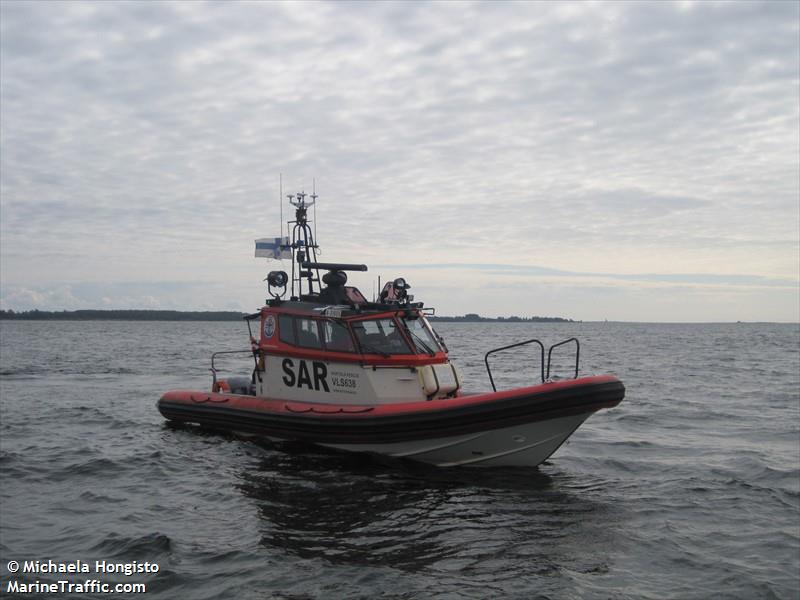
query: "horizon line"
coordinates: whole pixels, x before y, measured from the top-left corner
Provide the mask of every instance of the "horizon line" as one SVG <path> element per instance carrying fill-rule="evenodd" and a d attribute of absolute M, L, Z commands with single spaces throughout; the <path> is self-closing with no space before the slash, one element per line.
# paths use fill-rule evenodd
<path fill-rule="evenodd" d="M 735 320 L 725 321 L 630 321 L 615 319 L 578 319 L 566 317 L 557 317 L 536 315 L 530 316 L 513 315 L 509 316 L 485 316 L 478 313 L 465 313 L 464 315 L 429 315 L 435 318 L 462 318 L 467 315 L 474 314 L 482 319 L 499 320 L 506 320 L 511 323 L 520 322 L 530 322 L 534 319 L 560 319 L 560 321 L 549 321 L 549 323 L 613 323 L 636 324 L 771 324 L 800 325 L 800 321 Z M 99 309 L 91 308 L 76 309 L 46 310 L 33 308 L 24 310 L 0 309 L 0 314 L 13 314 L 18 315 L 35 312 L 56 314 L 86 312 L 101 312 L 111 313 L 136 312 L 147 313 L 208 314 L 213 313 L 247 315 L 252 313 L 234 310 L 188 310 L 143 308 L 109 309 L 103 308 Z M 17 320 L 0 318 L 0 321 Z M 20 320 L 38 320 L 21 318 Z M 513 317 L 520 321 L 512 321 Z"/>

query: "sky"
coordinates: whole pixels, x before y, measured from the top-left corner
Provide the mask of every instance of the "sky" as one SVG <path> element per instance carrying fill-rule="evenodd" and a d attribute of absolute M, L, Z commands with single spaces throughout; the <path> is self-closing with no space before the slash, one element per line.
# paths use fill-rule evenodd
<path fill-rule="evenodd" d="M 7 310 L 109 308 L 255 311 L 265 301 L 265 273 L 291 265 L 254 257 L 254 238 L 281 235 L 281 194 L 317 189 L 316 230 L 324 261 L 369 264 L 370 271 L 349 276 L 370 297 L 377 278 L 406 277 L 416 297 L 443 315 L 559 316 L 571 319 L 675 322 L 800 321 L 800 3 L 796 2 L 197 2 L 3 2 L 0 6 L 0 307 Z"/>

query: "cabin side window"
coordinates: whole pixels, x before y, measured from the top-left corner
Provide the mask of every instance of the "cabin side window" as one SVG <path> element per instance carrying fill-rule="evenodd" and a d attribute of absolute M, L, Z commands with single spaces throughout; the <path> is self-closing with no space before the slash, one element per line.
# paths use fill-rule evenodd
<path fill-rule="evenodd" d="M 355 352 L 355 348 L 352 339 L 346 326 L 338 321 L 328 320 L 323 320 L 321 324 L 322 331 L 325 344 L 326 350 L 340 352 Z"/>
<path fill-rule="evenodd" d="M 296 345 L 296 339 L 294 327 L 294 319 L 288 315 L 279 315 L 279 337 L 281 342 L 289 344 Z"/>
<path fill-rule="evenodd" d="M 297 318 L 296 321 L 297 345 L 308 348 L 318 349 L 322 349 L 321 341 L 319 336 L 318 321 L 313 319 Z"/>

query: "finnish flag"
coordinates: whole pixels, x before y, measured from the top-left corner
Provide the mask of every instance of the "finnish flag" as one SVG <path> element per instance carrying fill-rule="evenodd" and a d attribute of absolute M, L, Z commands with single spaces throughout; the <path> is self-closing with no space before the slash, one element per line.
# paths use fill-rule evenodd
<path fill-rule="evenodd" d="M 262 257 L 272 259 L 292 259 L 292 253 L 288 237 L 262 238 L 255 240 L 255 257 Z"/>

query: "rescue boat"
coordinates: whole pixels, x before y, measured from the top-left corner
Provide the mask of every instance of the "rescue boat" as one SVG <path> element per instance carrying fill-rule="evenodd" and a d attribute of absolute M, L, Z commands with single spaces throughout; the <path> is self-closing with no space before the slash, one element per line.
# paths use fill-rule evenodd
<path fill-rule="evenodd" d="M 378 297 L 370 301 L 355 287 L 347 285 L 347 272 L 368 270 L 365 265 L 317 262 L 317 245 L 306 217 L 317 196 L 301 194 L 288 196 L 296 211 L 290 236 L 256 241 L 256 256 L 291 259 L 291 272 L 271 271 L 266 279 L 270 297 L 258 312 L 245 317 L 250 335 L 249 350 L 216 352 L 211 359 L 212 384 L 210 391 L 180 390 L 165 392 L 156 405 L 167 420 L 280 441 L 301 441 L 343 450 L 376 453 L 444 466 L 537 466 L 551 456 L 589 416 L 601 409 L 614 407 L 624 399 L 624 384 L 611 375 L 579 376 L 580 342 L 573 337 L 548 347 L 535 338 L 487 351 L 484 360 L 492 390 L 478 393 L 465 391 L 461 372 L 448 356 L 448 348 L 427 319 L 434 311 L 415 300 L 404 277 L 386 283 Z M 525 387 L 497 391 L 489 360 L 492 355 L 525 345 L 536 345 L 539 350 L 539 377 Z M 217 357 L 238 352 L 252 354 L 253 368 L 248 377 L 218 378 Z M 562 346 L 575 348 L 575 364 L 569 378 L 557 379 L 551 372 L 553 350 Z"/>

